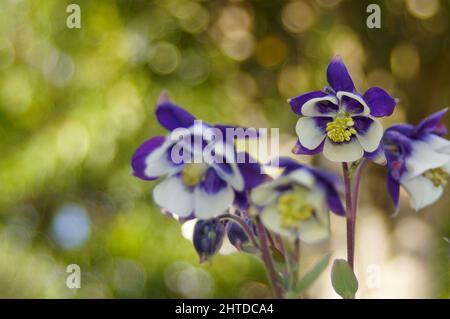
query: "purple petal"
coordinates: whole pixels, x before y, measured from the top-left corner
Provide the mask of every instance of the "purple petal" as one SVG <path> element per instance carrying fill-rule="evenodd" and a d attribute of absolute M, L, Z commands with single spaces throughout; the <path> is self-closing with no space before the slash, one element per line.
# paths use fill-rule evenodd
<path fill-rule="evenodd" d="M 268 176 L 262 172 L 260 164 L 249 155 L 245 152 L 245 162 L 237 164 L 241 174 L 244 180 L 244 190 L 249 190 L 259 185 L 268 180 Z"/>
<path fill-rule="evenodd" d="M 200 220 L 195 224 L 193 238 L 193 243 L 196 250 L 200 258 L 200 262 L 204 262 L 210 258 L 218 252 L 222 245 L 225 232 L 225 227 L 223 223 L 218 219 L 213 219 L 209 220 Z"/>
<path fill-rule="evenodd" d="M 448 132 L 445 126 L 442 122 L 441 120 L 448 110 L 448 108 L 446 108 L 442 110 L 435 113 L 434 113 L 423 120 L 419 123 L 415 130 L 415 136 L 419 136 L 425 133 L 432 133 L 440 135 L 444 135 Z"/>
<path fill-rule="evenodd" d="M 310 100 L 314 98 L 318 98 L 327 96 L 328 94 L 325 93 L 321 91 L 311 91 L 313 92 L 306 93 L 290 99 L 288 101 L 291 106 L 292 111 L 296 114 L 301 115 L 301 110 L 304 104 Z"/>
<path fill-rule="evenodd" d="M 209 167 L 203 179 L 199 185 L 200 188 L 204 189 L 206 193 L 210 194 L 214 194 L 218 192 L 226 186 L 226 182 L 221 179 L 213 167 Z"/>
<path fill-rule="evenodd" d="M 335 56 L 330 63 L 327 68 L 327 76 L 328 82 L 335 92 L 342 91 L 352 92 L 355 89 L 354 84 L 349 74 L 347 69 L 340 56 Z"/>
<path fill-rule="evenodd" d="M 399 198 L 400 184 L 389 174 L 388 173 L 387 180 L 387 186 L 389 194 L 397 211 L 399 206 Z"/>
<path fill-rule="evenodd" d="M 240 192 L 235 191 L 235 195 L 233 204 L 235 207 L 241 211 L 247 211 L 250 205 L 248 196 L 248 192 L 244 191 Z"/>
<path fill-rule="evenodd" d="M 364 110 L 364 106 L 360 102 L 353 98 L 345 95 L 343 97 L 342 95 L 341 101 L 346 111 L 351 114 L 358 114 L 363 112 Z"/>
<path fill-rule="evenodd" d="M 133 175 L 141 179 L 146 180 L 153 180 L 159 178 L 145 175 L 146 164 L 145 163 L 146 158 L 156 149 L 163 144 L 165 140 L 165 136 L 157 136 L 148 140 L 138 147 L 138 148 L 135 152 L 132 157 L 131 163 L 133 171 Z"/>
<path fill-rule="evenodd" d="M 217 124 L 219 125 L 214 125 L 214 128 L 216 128 L 220 130 L 224 138 L 228 137 L 227 130 L 229 131 L 232 130 L 231 134 L 234 134 L 234 137 L 238 139 L 252 138 L 256 138 L 259 137 L 259 133 L 257 129 L 238 126 L 229 125 L 225 125 Z"/>
<path fill-rule="evenodd" d="M 340 216 L 345 216 L 346 212 L 344 206 L 340 197 L 338 193 L 334 187 L 327 186 L 326 191 L 327 203 L 329 207 L 330 210 L 334 213 Z"/>
<path fill-rule="evenodd" d="M 299 155 L 314 155 L 322 152 L 323 150 L 325 139 L 324 139 L 322 143 L 316 148 L 312 150 L 310 150 L 306 148 L 301 144 L 299 140 L 297 140 L 296 144 L 292 150 L 293 153 Z"/>
<path fill-rule="evenodd" d="M 189 128 L 194 124 L 195 118 L 194 116 L 182 108 L 168 101 L 165 101 L 158 105 L 156 112 L 156 116 L 159 122 L 162 126 L 168 130 L 172 131 L 178 128 Z"/>
<path fill-rule="evenodd" d="M 410 124 L 397 124 L 390 127 L 386 130 L 386 132 L 393 131 L 395 131 L 407 136 L 411 136 L 413 134 L 414 130 L 414 126 Z"/>
<path fill-rule="evenodd" d="M 370 113 L 372 116 L 379 117 L 390 116 L 393 112 L 397 102 L 394 98 L 390 96 L 387 92 L 382 89 L 378 87 L 373 87 L 366 91 L 363 97 L 364 101 L 366 102 L 370 109 Z"/>
<path fill-rule="evenodd" d="M 381 144 L 380 144 L 378 148 L 375 151 L 371 152 L 364 152 L 364 157 L 376 163 L 381 165 L 385 165 L 386 163 L 386 159 L 385 155 L 384 150 Z"/>

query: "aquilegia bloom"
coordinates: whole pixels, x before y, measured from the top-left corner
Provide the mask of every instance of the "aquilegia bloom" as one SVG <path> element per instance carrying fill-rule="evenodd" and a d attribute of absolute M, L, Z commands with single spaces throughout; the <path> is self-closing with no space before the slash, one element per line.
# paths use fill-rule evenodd
<path fill-rule="evenodd" d="M 281 176 L 271 181 L 264 183 L 251 191 L 251 200 L 260 210 L 261 219 L 266 228 L 278 234 L 291 238 L 296 238 L 309 243 L 313 243 L 326 239 L 329 235 L 329 209 L 340 215 L 344 215 L 344 208 L 338 194 L 337 190 L 340 186 L 340 181 L 335 175 L 306 166 L 288 158 L 280 158 L 279 165 L 285 169 Z"/>
<path fill-rule="evenodd" d="M 448 109 L 444 109 L 431 115 L 422 121 L 416 126 L 408 124 L 403 124 L 395 125 L 386 130 L 382 143 L 385 151 L 389 173 L 388 176 L 388 189 L 397 211 L 398 210 L 399 198 L 399 189 L 400 185 L 408 192 L 411 206 L 415 209 L 419 210 L 434 203 L 443 193 L 443 189 L 447 182 L 450 175 L 450 141 L 446 140 L 442 136 L 446 134 L 447 130 L 441 120 Z"/>
<path fill-rule="evenodd" d="M 166 136 L 157 136 L 146 141 L 137 149 L 132 158 L 133 175 L 144 180 L 152 180 L 164 177 L 162 181 L 153 189 L 153 201 L 167 212 L 182 218 L 190 218 L 209 219 L 226 212 L 237 200 L 242 206 L 242 198 L 246 198 L 246 191 L 265 180 L 257 163 L 236 163 L 237 154 L 233 145 L 222 138 L 214 138 L 207 129 L 214 128 L 222 132 L 227 126 L 213 126 L 197 121 L 194 116 L 185 110 L 169 101 L 167 95 L 162 95 L 156 110 L 156 116 L 160 124 L 171 132 Z M 207 148 L 213 154 L 208 162 L 203 156 Z"/>
<path fill-rule="evenodd" d="M 289 100 L 293 112 L 301 116 L 296 125 L 296 131 L 298 139 L 294 152 L 298 154 L 307 154 L 312 155 L 322 152 L 327 159 L 337 162 L 353 162 L 364 156 L 375 161 L 380 161 L 379 155 L 382 155 L 379 145 L 383 135 L 383 128 L 377 118 L 391 115 L 397 101 L 381 88 L 373 87 L 366 91 L 365 95 L 360 95 L 356 90 L 353 82 L 343 62 L 339 57 L 335 57 L 327 67 L 327 77 L 330 87 L 326 87 L 323 91 L 315 91 L 300 95 Z"/>

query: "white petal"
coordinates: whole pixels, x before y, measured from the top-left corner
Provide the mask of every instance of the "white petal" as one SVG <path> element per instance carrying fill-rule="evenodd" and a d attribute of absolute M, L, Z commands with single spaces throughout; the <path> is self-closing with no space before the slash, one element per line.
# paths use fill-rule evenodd
<path fill-rule="evenodd" d="M 337 109 L 336 107 L 336 111 L 332 111 L 324 113 L 317 111 L 316 106 L 317 103 L 323 101 L 329 101 L 333 103 L 337 106 L 338 106 L 338 101 L 336 97 L 332 96 L 324 96 L 326 97 L 315 98 L 311 99 L 305 103 L 302 107 L 301 111 L 302 115 L 310 117 L 311 116 L 334 116 L 337 112 L 338 107 Z"/>
<path fill-rule="evenodd" d="M 152 176 L 156 177 L 164 175 L 175 172 L 179 168 L 170 161 L 167 157 L 167 151 L 174 143 L 167 138 L 166 141 L 159 147 L 149 154 L 145 160 L 146 167 L 144 173 L 148 176 Z"/>
<path fill-rule="evenodd" d="M 323 224 L 316 220 L 312 219 L 305 222 L 301 225 L 299 233 L 300 240 L 307 243 L 311 244 L 320 242 L 328 238 L 330 234 L 329 227 Z"/>
<path fill-rule="evenodd" d="M 319 146 L 326 136 L 326 135 L 322 129 L 318 127 L 314 118 L 307 117 L 303 117 L 298 120 L 296 127 L 296 132 L 300 142 L 303 146 L 310 150 L 316 149 Z"/>
<path fill-rule="evenodd" d="M 250 198 L 252 202 L 258 206 L 266 206 L 273 202 L 278 197 L 279 193 L 276 189 L 279 186 L 290 183 L 291 179 L 288 174 L 284 176 L 281 176 L 273 180 L 264 183 L 258 186 L 251 191 Z"/>
<path fill-rule="evenodd" d="M 421 141 L 416 141 L 412 143 L 412 150 L 411 155 L 407 158 L 406 163 L 406 167 L 407 171 L 406 174 L 407 178 L 412 178 L 418 176 L 431 169 L 441 167 L 447 163 L 450 159 L 450 155 L 436 152 L 432 148 L 428 143 Z"/>
<path fill-rule="evenodd" d="M 361 158 L 364 153 L 363 149 L 357 139 L 353 139 L 347 143 L 333 143 L 327 138 L 325 142 L 323 154 L 329 160 L 335 162 L 352 162 L 357 160 Z"/>
<path fill-rule="evenodd" d="M 194 206 L 195 216 L 200 219 L 209 219 L 217 216 L 221 214 L 226 213 L 228 209 L 232 206 L 234 199 L 234 192 L 231 186 L 228 185 L 216 193 L 209 193 L 205 192 L 202 188 L 197 187 L 195 190 L 195 200 Z"/>
<path fill-rule="evenodd" d="M 450 141 L 444 138 L 440 137 L 439 136 L 430 134 L 426 139 L 425 142 L 430 145 L 431 148 L 436 151 L 440 153 L 450 154 Z"/>
<path fill-rule="evenodd" d="M 308 188 L 312 188 L 314 184 L 315 180 L 314 176 L 309 172 L 305 169 L 297 169 L 286 175 L 286 177 L 295 182 Z"/>
<path fill-rule="evenodd" d="M 381 123 L 376 119 L 372 118 L 373 122 L 370 125 L 368 129 L 363 135 L 357 133 L 356 136 L 361 145 L 366 152 L 371 152 L 375 151 L 378 147 L 380 143 L 383 136 L 383 127 Z"/>
<path fill-rule="evenodd" d="M 363 105 L 363 112 L 361 113 L 356 114 L 358 115 L 369 115 L 370 113 L 370 109 L 366 103 L 361 96 L 348 92 L 342 91 L 340 91 L 335 94 L 340 101 L 344 95 L 358 101 L 359 103 Z"/>
<path fill-rule="evenodd" d="M 192 192 L 186 187 L 178 177 L 174 176 L 167 178 L 157 185 L 155 187 L 153 191 L 153 198 L 155 203 L 161 207 L 167 210 L 171 213 L 181 217 L 186 217 L 190 215 L 193 211 L 194 207 L 194 196 Z"/>
<path fill-rule="evenodd" d="M 410 198 L 410 204 L 414 209 L 419 210 L 423 208 L 432 204 L 439 199 L 439 198 L 443 193 L 443 186 L 435 187 L 431 181 L 422 175 L 421 175 L 410 179 L 405 178 L 401 180 L 402 187 L 403 186 L 409 194 Z"/>

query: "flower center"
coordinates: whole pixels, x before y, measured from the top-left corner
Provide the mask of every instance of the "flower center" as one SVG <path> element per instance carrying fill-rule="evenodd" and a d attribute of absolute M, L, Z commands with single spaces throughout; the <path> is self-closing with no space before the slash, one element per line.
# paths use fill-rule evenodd
<path fill-rule="evenodd" d="M 450 178 L 450 175 L 444 169 L 440 168 L 434 168 L 436 169 L 431 169 L 425 172 L 423 175 L 424 176 L 432 182 L 435 187 L 444 186 L 446 186 L 449 178 Z"/>
<path fill-rule="evenodd" d="M 281 217 L 281 225 L 284 227 L 293 227 L 298 228 L 303 222 L 307 220 L 311 217 L 314 209 L 312 205 L 307 201 L 307 190 L 303 188 L 299 187 L 295 187 L 294 190 L 288 193 L 281 195 L 278 200 L 278 209 L 280 213 Z"/>
<path fill-rule="evenodd" d="M 326 128 L 327 136 L 334 142 L 340 143 L 346 141 L 350 141 L 352 135 L 356 135 L 356 131 L 353 127 L 355 123 L 351 117 L 337 117 L 331 122 L 327 123 Z"/>
<path fill-rule="evenodd" d="M 201 163 L 190 163 L 186 164 L 181 173 L 182 182 L 187 186 L 192 187 L 197 185 L 201 180 L 204 174 L 205 170 L 205 165 Z"/>

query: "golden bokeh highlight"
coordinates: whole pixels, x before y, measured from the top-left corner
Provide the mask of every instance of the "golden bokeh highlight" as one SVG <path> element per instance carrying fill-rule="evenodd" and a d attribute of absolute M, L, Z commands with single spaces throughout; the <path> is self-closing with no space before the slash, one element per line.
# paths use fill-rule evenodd
<path fill-rule="evenodd" d="M 293 33 L 302 33 L 309 29 L 313 26 L 315 19 L 314 13 L 311 7 L 307 3 L 300 1 L 294 1 L 288 3 L 283 7 L 281 15 L 282 22 L 284 27 L 289 31 Z"/>
<path fill-rule="evenodd" d="M 288 53 L 288 48 L 285 42 L 280 38 L 276 36 L 272 35 L 268 35 L 263 38 L 257 42 L 256 49 L 256 58 L 259 64 L 267 68 L 273 67 L 281 63 L 286 57 Z"/>
<path fill-rule="evenodd" d="M 417 18 L 422 19 L 427 19 L 432 17 L 438 12 L 440 5 L 440 4 L 439 0 L 406 0 L 406 6 L 408 10 L 408 12 Z"/>
<path fill-rule="evenodd" d="M 391 52 L 390 57 L 391 71 L 397 76 L 403 79 L 411 79 L 417 75 L 419 71 L 420 67 L 420 57 L 418 52 L 415 46 L 411 44 L 407 43 L 402 43 L 395 46 Z"/>

